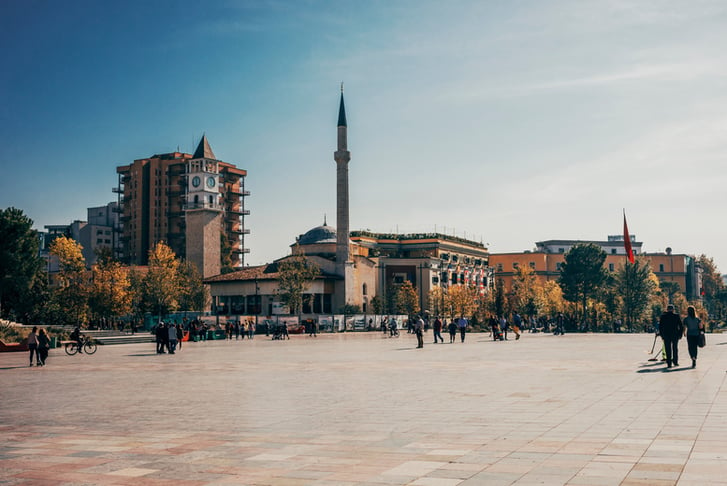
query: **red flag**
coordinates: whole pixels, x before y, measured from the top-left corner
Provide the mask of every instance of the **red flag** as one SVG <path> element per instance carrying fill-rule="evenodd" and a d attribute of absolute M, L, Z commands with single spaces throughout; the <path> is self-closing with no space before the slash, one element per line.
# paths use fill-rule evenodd
<path fill-rule="evenodd" d="M 629 233 L 625 215 L 625 210 L 624 213 L 624 245 L 627 257 L 629 261 L 633 264 L 635 261 L 631 243 L 631 239 Z"/>

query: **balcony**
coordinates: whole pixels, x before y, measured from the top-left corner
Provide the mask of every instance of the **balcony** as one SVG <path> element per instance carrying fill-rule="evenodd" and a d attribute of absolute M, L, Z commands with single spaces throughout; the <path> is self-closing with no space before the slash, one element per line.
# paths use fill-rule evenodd
<path fill-rule="evenodd" d="M 232 207 L 234 208 L 228 208 L 227 211 L 229 214 L 237 216 L 245 216 L 250 215 L 250 211 L 248 210 Z"/>
<path fill-rule="evenodd" d="M 233 248 L 232 251 L 233 254 L 246 254 L 250 253 L 250 249 L 248 248 Z"/>
<path fill-rule="evenodd" d="M 122 187 L 112 187 L 112 192 L 114 193 L 118 193 L 123 194 L 124 192 L 124 188 Z"/>

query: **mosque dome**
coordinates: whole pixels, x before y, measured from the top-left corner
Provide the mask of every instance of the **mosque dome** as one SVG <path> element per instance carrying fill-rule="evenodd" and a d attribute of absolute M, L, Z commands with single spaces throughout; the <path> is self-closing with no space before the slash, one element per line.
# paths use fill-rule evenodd
<path fill-rule="evenodd" d="M 336 229 L 324 223 L 323 225 L 311 229 L 307 232 L 299 237 L 298 244 L 303 245 L 308 245 L 326 243 L 336 243 L 337 236 Z"/>

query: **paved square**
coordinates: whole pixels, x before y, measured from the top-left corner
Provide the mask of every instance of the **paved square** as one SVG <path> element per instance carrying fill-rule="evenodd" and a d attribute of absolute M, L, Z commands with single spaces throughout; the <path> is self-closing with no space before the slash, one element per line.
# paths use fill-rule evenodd
<path fill-rule="evenodd" d="M 653 335 L 526 334 L 519 341 L 491 342 L 486 334 L 468 334 L 465 343 L 432 345 L 430 331 L 421 350 L 412 335 L 384 339 L 379 333 L 324 334 L 318 337 L 294 336 L 287 342 L 256 336 L 255 340 L 188 343 L 175 355 L 156 355 L 153 344 L 102 346 L 94 356 L 66 356 L 61 349 L 52 350 L 46 367 L 28 367 L 26 353 L 0 353 L 0 485 L 331 485 L 411 485 L 436 486 L 505 485 L 690 485 L 727 484 L 727 336 L 709 335 L 696 369 L 691 369 L 684 340 L 680 343 L 681 367 L 668 372 L 662 363 L 648 361 Z"/>

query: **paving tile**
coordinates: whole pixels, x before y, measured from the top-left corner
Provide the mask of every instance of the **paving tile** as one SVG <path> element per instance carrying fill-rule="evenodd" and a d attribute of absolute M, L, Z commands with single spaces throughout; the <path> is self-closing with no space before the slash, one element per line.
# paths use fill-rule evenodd
<path fill-rule="evenodd" d="M 102 346 L 96 355 L 81 360 L 55 353 L 43 373 L 13 365 L 26 357 L 0 353 L 0 389 L 12 391 L 0 398 L 0 484 L 201 486 L 212 485 L 358 486 L 411 485 L 435 486 L 676 484 L 685 485 L 727 484 L 727 394 L 722 389 L 727 359 L 727 337 L 714 337 L 700 358 L 700 368 L 669 373 L 638 373 L 645 369 L 660 369 L 664 365 L 645 362 L 642 349 L 654 336 L 573 334 L 557 339 L 545 334 L 526 334 L 516 343 L 493 344 L 477 334 L 463 346 L 428 346 L 414 354 L 414 339 L 383 340 L 377 333 L 322 334 L 314 343 L 299 335 L 284 343 L 270 341 L 190 343 L 181 354 L 158 357 L 144 345 Z M 609 356 L 594 366 L 593 356 Z M 37 401 L 39 392 L 50 399 Z"/>

